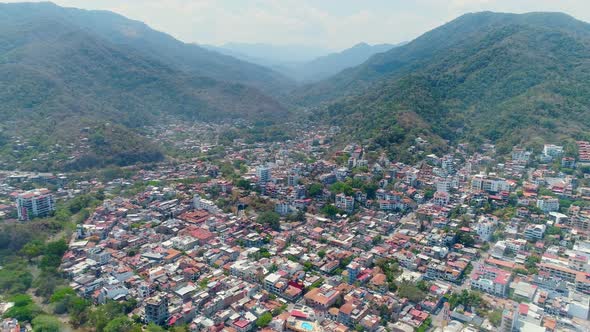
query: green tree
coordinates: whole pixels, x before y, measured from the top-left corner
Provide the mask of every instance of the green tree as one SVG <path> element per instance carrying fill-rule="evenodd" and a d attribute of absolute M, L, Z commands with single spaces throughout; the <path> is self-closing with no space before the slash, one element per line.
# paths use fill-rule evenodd
<path fill-rule="evenodd" d="M 432 320 L 431 317 L 428 317 L 419 327 L 417 330 L 417 332 L 424 332 L 428 330 L 432 324 Z"/>
<path fill-rule="evenodd" d="M 375 183 L 369 183 L 364 185 L 363 186 L 363 191 L 367 194 L 367 198 L 370 199 L 375 199 L 376 197 L 376 192 L 378 189 L 379 188 L 377 184 Z"/>
<path fill-rule="evenodd" d="M 33 284 L 35 288 L 35 295 L 43 297 L 48 300 L 54 292 L 57 287 L 64 284 L 65 281 L 61 275 L 55 271 L 42 270 L 35 280 Z"/>
<path fill-rule="evenodd" d="M 457 242 L 467 247 L 471 247 L 475 244 L 475 240 L 472 235 L 466 232 L 460 232 L 458 235 Z"/>
<path fill-rule="evenodd" d="M 119 316 L 108 322 L 104 329 L 104 332 L 140 332 L 142 327 L 136 325 L 133 321 L 128 318 L 124 316 Z"/>
<path fill-rule="evenodd" d="M 500 310 L 495 310 L 491 312 L 490 312 L 488 316 L 488 318 L 490 322 L 494 327 L 498 327 L 501 325 L 502 317 L 502 311 Z"/>
<path fill-rule="evenodd" d="M 327 204 L 321 210 L 323 214 L 331 218 L 335 216 L 341 212 L 337 207 L 331 204 Z"/>
<path fill-rule="evenodd" d="M 311 183 L 307 188 L 307 189 L 309 196 L 314 197 L 315 197 L 322 193 L 323 189 L 323 185 L 319 183 Z"/>
<path fill-rule="evenodd" d="M 124 316 L 124 310 L 122 305 L 116 302 L 109 301 L 107 303 L 97 307 L 91 314 L 89 317 L 90 323 L 95 327 L 97 332 L 101 332 L 106 331 L 106 326 L 116 318 L 121 317 L 125 318 Z"/>
<path fill-rule="evenodd" d="M 7 318 L 11 317 L 23 322 L 30 322 L 37 316 L 41 313 L 41 309 L 36 305 L 33 302 L 32 298 L 28 295 L 23 294 L 19 294 L 9 299 L 9 301 L 14 302 L 14 306 L 9 309 L 5 312 L 3 316 Z"/>
<path fill-rule="evenodd" d="M 251 188 L 251 186 L 250 181 L 242 178 L 237 181 L 236 186 L 244 190 L 250 190 Z"/>
<path fill-rule="evenodd" d="M 19 294 L 10 298 L 10 301 L 13 302 L 15 307 L 23 307 L 28 305 L 33 304 L 33 300 L 30 295 L 24 294 Z"/>
<path fill-rule="evenodd" d="M 414 285 L 409 282 L 404 282 L 399 285 L 398 290 L 398 296 L 402 298 L 406 298 L 411 301 L 415 303 L 422 301 L 425 297 L 426 295 L 421 289 Z"/>
<path fill-rule="evenodd" d="M 47 243 L 45 251 L 46 256 L 47 255 L 56 255 L 61 257 L 66 251 L 67 251 L 68 247 L 67 243 L 64 238 L 59 240 Z"/>
<path fill-rule="evenodd" d="M 348 196 L 352 195 L 354 193 L 353 189 L 349 184 L 342 182 L 337 182 L 330 186 L 330 191 L 334 194 L 336 194 L 343 193 Z"/>
<path fill-rule="evenodd" d="M 47 315 L 39 315 L 32 320 L 33 332 L 58 332 L 62 330 L 62 326 L 60 322 L 56 317 Z"/>
<path fill-rule="evenodd" d="M 17 263 L 12 263 L 4 266 L 0 271 L 0 290 L 6 294 L 16 294 L 26 292 L 31 286 L 33 280 L 33 276 L 27 269 L 26 265 Z"/>
<path fill-rule="evenodd" d="M 42 241 L 38 240 L 33 240 L 25 245 L 21 250 L 21 253 L 26 256 L 29 261 L 33 260 L 32 259 L 41 255 L 43 251 L 43 245 Z"/>
<path fill-rule="evenodd" d="M 149 332 L 165 332 L 166 330 L 160 326 L 157 325 L 153 323 L 151 323 L 147 326 L 146 331 Z"/>
<path fill-rule="evenodd" d="M 61 287 L 57 289 L 56 289 L 54 293 L 51 295 L 50 300 L 51 303 L 55 303 L 63 301 L 67 298 L 71 297 L 76 295 L 75 291 L 70 287 Z"/>
<path fill-rule="evenodd" d="M 274 230 L 279 231 L 280 229 L 280 216 L 278 213 L 271 211 L 265 211 L 258 215 L 257 222 L 262 225 L 266 225 L 270 227 Z"/>
<path fill-rule="evenodd" d="M 268 326 L 272 320 L 272 314 L 269 312 L 267 312 L 263 314 L 256 320 L 256 326 L 260 328 Z"/>

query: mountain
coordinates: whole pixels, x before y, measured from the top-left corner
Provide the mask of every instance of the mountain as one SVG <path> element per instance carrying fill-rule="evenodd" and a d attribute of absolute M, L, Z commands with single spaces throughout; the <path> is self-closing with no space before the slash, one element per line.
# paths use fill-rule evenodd
<path fill-rule="evenodd" d="M 316 117 L 348 127 L 352 136 L 370 141 L 378 146 L 399 154 L 413 144 L 417 136 L 428 137 L 436 149 L 444 148 L 444 140 L 455 142 L 466 140 L 475 144 L 487 139 L 497 143 L 504 153 L 515 144 L 540 145 L 543 139 L 554 140 L 588 137 L 590 114 L 590 25 L 560 13 L 509 14 L 484 12 L 464 15 L 421 36 L 408 44 L 374 56 L 361 65 L 347 70 L 327 80 L 301 88 L 296 95 L 300 103 L 317 107 Z"/>
<path fill-rule="evenodd" d="M 255 87 L 264 91 L 274 93 L 279 89 L 291 87 L 292 82 L 282 75 L 268 68 L 231 57 L 194 44 L 187 44 L 180 41 L 167 34 L 154 30 L 142 22 L 131 20 L 116 13 L 105 11 L 91 11 L 72 8 L 64 8 L 48 2 L 38 3 L 0 4 L 1 15 L 5 16 L 8 23 L 13 22 L 51 19 L 76 26 L 115 45 L 124 46 L 179 70 L 185 71 L 197 76 L 203 76 L 222 81 L 239 83 Z"/>
<path fill-rule="evenodd" d="M 337 53 L 333 53 L 320 57 L 308 62 L 294 65 L 288 67 L 283 72 L 287 74 L 291 72 L 291 77 L 299 81 L 307 82 L 318 81 L 325 79 L 340 72 L 345 69 L 357 66 L 369 59 L 373 55 L 387 51 L 402 44 L 395 45 L 389 44 L 383 44 L 371 45 L 364 43 L 360 43 L 350 48 Z"/>
<path fill-rule="evenodd" d="M 139 134 L 142 126 L 155 123 L 167 117 L 204 120 L 243 118 L 248 119 L 283 119 L 287 113 L 278 103 L 252 86 L 234 82 L 226 82 L 203 76 L 187 67 L 183 70 L 151 53 L 147 47 L 117 41 L 115 32 L 105 39 L 106 32 L 98 33 L 103 23 L 92 24 L 93 12 L 64 9 L 51 4 L 0 4 L 0 132 L 5 139 L 0 140 L 0 159 L 16 162 L 26 157 L 29 161 L 36 160 L 39 153 L 45 154 L 55 146 L 75 142 L 80 129 L 87 126 L 92 127 L 107 122 L 125 126 L 109 135 L 113 139 L 129 138 L 128 142 L 110 143 L 119 154 L 133 156 L 128 162 L 142 161 L 136 152 L 143 150 L 126 143 L 141 141 L 132 137 Z M 23 153 L 12 148 L 5 138 L 15 136 L 28 142 L 31 151 Z M 97 12 L 97 17 L 109 16 L 121 20 L 119 16 Z M 156 151 L 146 151 L 145 155 L 160 156 Z M 92 152 L 114 151 L 110 149 L 96 149 Z M 118 145 L 127 146 L 128 152 L 121 150 Z M 219 61 L 213 56 L 211 62 Z"/>
<path fill-rule="evenodd" d="M 230 43 L 219 47 L 207 45 L 203 47 L 243 60 L 271 68 L 287 77 L 298 82 L 316 82 L 334 75 L 347 68 L 354 67 L 361 64 L 375 54 L 387 51 L 394 47 L 401 45 L 382 44 L 372 45 L 361 43 L 343 51 L 330 53 L 327 49 L 314 48 L 309 46 L 291 45 L 244 44 L 238 43 Z"/>
<path fill-rule="evenodd" d="M 269 67 L 282 66 L 290 64 L 307 62 L 324 55 L 328 54 L 332 51 L 326 48 L 304 45 L 278 45 L 259 43 L 239 43 L 233 42 L 218 46 L 212 46 L 208 45 L 204 46 L 215 51 L 225 54 L 250 62 Z"/>

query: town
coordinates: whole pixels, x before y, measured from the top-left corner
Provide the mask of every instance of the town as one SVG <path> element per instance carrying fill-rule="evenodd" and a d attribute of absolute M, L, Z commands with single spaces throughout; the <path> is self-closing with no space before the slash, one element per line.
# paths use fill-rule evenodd
<path fill-rule="evenodd" d="M 143 168 L 131 168 L 106 180 L 88 174 L 0 172 L 0 216 L 5 222 L 28 223 L 53 215 L 58 205 L 84 195 L 100 193 L 101 200 L 68 234 L 68 247 L 58 268 L 75 294 L 95 305 L 136 300 L 127 317 L 145 325 L 184 326 L 191 331 L 297 331 L 382 331 L 553 331 L 590 329 L 590 142 L 580 141 L 567 145 L 548 141 L 539 152 L 516 147 L 506 156 L 498 154 L 494 145 L 471 146 L 462 143 L 442 155 L 426 154 L 428 139 L 417 138 L 411 149 L 420 162 L 408 165 L 353 141 L 341 145 L 334 141 L 340 127 L 318 127 L 301 133 L 297 139 L 280 142 L 256 143 L 237 138 L 221 145 L 216 128 L 176 125 L 155 130 L 152 136 L 195 158 L 170 160 Z M 4 329 L 20 327 L 19 320 L 8 317 L 1 323 Z M 16 304 L 7 302 L 0 304 L 0 314 Z"/>

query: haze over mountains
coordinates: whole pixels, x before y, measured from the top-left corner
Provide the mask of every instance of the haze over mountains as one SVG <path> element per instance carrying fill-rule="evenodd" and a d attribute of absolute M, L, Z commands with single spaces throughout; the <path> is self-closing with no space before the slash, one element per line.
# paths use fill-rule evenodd
<path fill-rule="evenodd" d="M 306 45 L 299 45 L 295 44 L 291 45 L 276 45 L 260 43 L 243 43 L 231 42 L 219 46 L 207 45 L 203 45 L 203 47 L 209 48 L 218 52 L 236 57 L 236 58 L 266 66 L 273 66 L 292 63 L 303 63 L 311 61 L 317 58 L 333 52 L 331 49 Z"/>
<path fill-rule="evenodd" d="M 475 143 L 489 140 L 503 146 L 520 143 L 535 144 L 539 138 L 586 138 L 590 122 L 590 25 L 559 13 L 504 14 L 487 12 L 464 15 L 403 45 L 371 45 L 361 43 L 347 50 L 310 59 L 316 50 L 303 49 L 290 55 L 304 61 L 287 64 L 276 63 L 279 53 L 266 54 L 262 45 L 237 45 L 217 50 L 183 43 L 142 23 L 108 12 L 62 8 L 49 3 L 25 4 L 0 4 L 0 154 L 15 161 L 19 159 L 1 137 L 35 134 L 33 146 L 40 150 L 48 145 L 75 139 L 79 128 L 92 125 L 115 140 L 141 134 L 141 128 L 169 117 L 210 121 L 239 119 L 283 123 L 288 119 L 306 119 L 342 126 L 347 135 L 394 154 L 405 155 L 417 136 L 430 138 L 433 151 L 444 150 L 447 144 L 468 140 Z M 124 149 L 116 153 L 132 153 L 131 162 L 161 158 L 153 146 L 141 146 L 141 136 L 137 136 L 130 151 Z M 109 154 L 114 150 L 97 147 L 98 154 Z M 143 158 L 142 149 L 155 158 Z M 103 128 L 104 121 L 116 127 Z M 314 83 L 297 85 L 296 81 Z"/>
<path fill-rule="evenodd" d="M 211 49 L 246 61 L 269 67 L 299 82 L 310 82 L 322 80 L 336 74 L 345 69 L 360 65 L 374 55 L 404 44 L 383 44 L 371 45 L 364 43 L 360 43 L 350 48 L 337 52 L 332 52 L 328 50 L 295 45 L 277 46 L 262 44 L 243 44 L 231 43 L 220 47 L 206 46 Z"/>

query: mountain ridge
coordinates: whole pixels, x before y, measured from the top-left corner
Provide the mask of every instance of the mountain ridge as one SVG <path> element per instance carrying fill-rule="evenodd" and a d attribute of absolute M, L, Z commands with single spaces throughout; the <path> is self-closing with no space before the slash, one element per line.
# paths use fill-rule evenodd
<path fill-rule="evenodd" d="M 217 80 L 243 84 L 257 88 L 267 93 L 274 93 L 291 88 L 293 83 L 286 77 L 268 68 L 255 64 L 247 62 L 192 44 L 186 44 L 165 33 L 152 29 L 146 24 L 140 21 L 129 19 L 119 14 L 102 10 L 86 10 L 74 8 L 61 7 L 49 2 L 39 3 L 16 3 L 0 4 L 0 15 L 4 14 L 4 21 L 9 22 L 14 21 L 20 18 L 24 19 L 53 17 L 80 27 L 114 44 L 131 48 L 141 53 L 176 69 L 188 72 L 196 76 L 210 77 Z"/>
<path fill-rule="evenodd" d="M 62 146 L 76 141 L 80 129 L 87 126 L 93 128 L 107 122 L 125 126 L 110 134 L 116 140 L 126 137 L 136 146 L 127 145 L 123 142 L 111 142 L 112 148 L 99 149 L 97 145 L 95 159 L 110 160 L 121 165 L 124 159 L 100 155 L 109 151 L 117 151 L 117 155 L 129 157 L 129 162 L 161 159 L 161 153 L 154 144 L 144 144 L 146 159 L 138 154 L 136 142 L 141 142 L 141 128 L 161 121 L 169 116 L 190 120 L 264 119 L 278 121 L 288 116 L 288 112 L 277 102 L 253 87 L 238 83 L 221 81 L 182 70 L 143 53 L 141 49 L 114 43 L 69 19 L 63 20 L 62 14 L 52 15 L 53 6 L 42 3 L 40 13 L 14 10 L 7 11 L 5 5 L 0 5 L 0 129 L 4 136 L 18 137 L 29 142 L 32 150 L 25 155 L 12 149 L 10 144 L 0 145 L 0 155 L 14 166 L 18 161 L 27 160 L 29 164 L 38 164 L 39 168 L 63 167 L 63 163 L 43 165 L 39 162 L 33 163 L 38 155 L 53 150 L 56 144 Z M 42 11 L 48 6 L 49 12 Z"/>
<path fill-rule="evenodd" d="M 589 24 L 574 19 L 577 24 L 571 22 L 572 17 L 564 13 L 538 12 L 521 14 L 486 12 L 470 13 L 462 15 L 450 22 L 427 32 L 404 45 L 394 48 L 389 51 L 374 56 L 366 62 L 356 67 L 347 69 L 340 73 L 326 80 L 300 88 L 295 94 L 300 96 L 299 101 L 304 104 L 323 102 L 340 97 L 355 91 L 362 91 L 376 81 L 383 79 L 392 79 L 388 75 L 406 74 L 423 66 L 427 62 L 426 58 L 431 59 L 436 57 L 437 52 L 445 51 L 458 43 L 463 42 L 482 32 L 482 28 L 488 29 L 512 18 L 516 18 L 521 21 L 531 17 L 533 22 L 537 24 L 541 22 L 549 16 L 553 18 L 559 18 L 558 23 L 554 27 L 574 26 L 580 28 L 579 24 L 585 25 Z M 460 34 L 453 33 L 459 28 L 468 28 Z M 448 38 L 449 35 L 454 36 L 453 40 Z M 310 100 L 303 102 L 303 97 Z"/>
<path fill-rule="evenodd" d="M 344 71 L 328 80 L 308 86 L 298 91 L 298 98 L 302 103 L 319 109 L 316 116 L 327 121 L 337 121 L 353 131 L 355 136 L 378 143 L 378 147 L 405 154 L 402 150 L 412 145 L 412 138 L 425 134 L 440 143 L 446 140 L 454 143 L 464 140 L 476 143 L 488 140 L 499 144 L 503 151 L 517 144 L 539 145 L 545 139 L 557 140 L 587 137 L 590 95 L 590 88 L 586 82 L 590 79 L 590 25 L 561 13 L 503 14 L 485 12 L 464 15 L 419 37 L 408 44 L 374 56 L 361 65 Z M 402 114 L 410 115 L 426 125 L 420 132 L 398 125 Z"/>
<path fill-rule="evenodd" d="M 365 42 L 359 42 L 351 47 L 340 51 L 329 52 L 327 51 L 322 55 L 317 55 L 312 58 L 296 60 L 294 56 L 289 55 L 277 56 L 258 54 L 262 51 L 254 52 L 250 52 L 240 53 L 239 49 L 223 46 L 217 46 L 205 45 L 203 46 L 222 53 L 247 61 L 269 67 L 278 72 L 300 83 L 314 82 L 322 80 L 339 73 L 342 70 L 356 66 L 367 60 L 370 56 L 404 44 L 405 43 L 393 44 L 377 44 L 371 45 Z M 253 48 L 257 44 L 246 44 Z M 267 48 L 269 45 L 261 44 Z"/>

